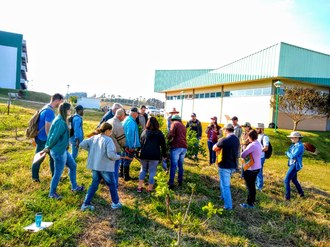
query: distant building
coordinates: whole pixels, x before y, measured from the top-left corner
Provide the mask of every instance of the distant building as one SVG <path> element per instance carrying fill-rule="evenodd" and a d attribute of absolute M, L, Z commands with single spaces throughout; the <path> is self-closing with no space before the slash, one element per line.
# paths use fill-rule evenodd
<path fill-rule="evenodd" d="M 27 89 L 27 76 L 26 74 L 28 70 L 27 68 L 28 58 L 27 53 L 26 42 L 23 38 L 22 34 L 11 33 L 9 32 L 0 31 L 0 88 L 17 89 Z"/>
<path fill-rule="evenodd" d="M 330 55 L 325 54 L 281 42 L 267 48 L 216 69 L 190 70 L 156 70 L 155 76 L 154 91 L 166 93 L 166 112 L 175 107 L 182 115 L 183 120 L 188 120 L 192 112 L 196 113 L 199 120 L 205 122 L 209 122 L 211 116 L 217 116 L 221 123 L 226 123 L 232 116 L 238 116 L 239 123 L 250 122 L 254 127 L 258 123 L 264 123 L 266 127 L 270 123 L 275 122 L 275 112 L 270 106 L 270 101 L 276 94 L 275 82 L 280 81 L 287 87 L 311 87 L 328 94 L 330 89 Z M 330 122 L 328 118 L 303 120 L 297 127 L 302 130 L 330 130 Z M 279 112 L 278 123 L 278 128 L 292 129 L 294 123 L 283 113 Z"/>
<path fill-rule="evenodd" d="M 96 109 L 100 109 L 100 99 L 98 98 L 93 98 L 81 97 L 83 98 L 78 98 L 77 103 L 77 105 L 81 105 L 85 108 Z"/>

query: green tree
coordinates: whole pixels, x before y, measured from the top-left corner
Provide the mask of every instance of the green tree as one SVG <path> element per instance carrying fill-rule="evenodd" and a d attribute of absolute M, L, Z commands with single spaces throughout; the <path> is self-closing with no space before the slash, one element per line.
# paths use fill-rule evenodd
<path fill-rule="evenodd" d="M 279 96 L 278 103 L 278 111 L 285 113 L 288 117 L 292 119 L 294 125 L 292 130 L 296 130 L 299 123 L 307 119 L 312 119 L 325 117 L 329 117 L 330 103 L 329 94 L 320 91 L 313 88 L 292 87 L 294 88 L 285 88 L 285 93 Z M 271 101 L 271 106 L 275 109 L 276 105 L 276 101 L 274 97 Z"/>
<path fill-rule="evenodd" d="M 77 98 L 78 100 L 77 96 L 70 96 L 69 101 L 72 105 L 78 104 L 77 103 Z"/>

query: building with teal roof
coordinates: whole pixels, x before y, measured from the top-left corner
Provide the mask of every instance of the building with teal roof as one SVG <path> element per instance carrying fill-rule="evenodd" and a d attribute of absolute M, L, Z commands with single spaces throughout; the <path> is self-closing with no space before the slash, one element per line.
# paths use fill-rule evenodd
<path fill-rule="evenodd" d="M 23 35 L 21 34 L 0 31 L 0 88 L 17 89 L 26 89 L 28 80 L 27 79 L 27 68 L 28 58 L 27 53 L 26 42 L 23 38 Z"/>
<path fill-rule="evenodd" d="M 227 123 L 233 115 L 238 117 L 240 123 L 249 122 L 254 126 L 258 123 L 263 123 L 267 126 L 274 121 L 275 113 L 269 102 L 276 94 L 275 82 L 281 81 L 285 87 L 312 87 L 329 94 L 330 84 L 330 55 L 318 52 L 281 42 L 267 48 L 215 69 L 187 70 L 156 70 L 154 88 L 155 92 L 165 93 L 166 99 L 166 112 L 175 107 L 182 115 L 183 120 L 189 120 L 192 112 L 196 113 L 199 120 L 205 122 L 210 122 L 210 117 L 217 116 L 220 123 Z M 297 128 L 301 130 L 330 130 L 330 120 L 325 118 L 302 121 Z M 283 113 L 279 112 L 278 121 L 279 128 L 292 129 L 294 123 Z"/>

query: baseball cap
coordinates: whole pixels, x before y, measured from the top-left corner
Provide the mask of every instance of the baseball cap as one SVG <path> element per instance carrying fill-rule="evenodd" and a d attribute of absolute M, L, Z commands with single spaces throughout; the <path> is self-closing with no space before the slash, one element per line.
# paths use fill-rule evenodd
<path fill-rule="evenodd" d="M 130 110 L 130 112 L 133 112 L 138 113 L 138 111 L 137 107 L 132 107 Z"/>
<path fill-rule="evenodd" d="M 217 117 L 215 116 L 210 119 L 212 120 L 217 120 Z"/>
<path fill-rule="evenodd" d="M 251 127 L 251 124 L 248 122 L 246 122 L 242 125 L 240 126 L 244 127 Z"/>
<path fill-rule="evenodd" d="M 192 118 L 193 116 L 196 117 L 196 115 L 197 114 L 193 113 L 191 115 Z"/>

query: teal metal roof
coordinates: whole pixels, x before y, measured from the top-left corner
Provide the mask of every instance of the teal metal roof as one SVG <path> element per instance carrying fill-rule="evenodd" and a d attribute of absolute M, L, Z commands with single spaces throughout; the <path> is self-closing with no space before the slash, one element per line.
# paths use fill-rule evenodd
<path fill-rule="evenodd" d="M 157 70 L 155 74 L 155 92 L 160 92 L 172 90 L 177 90 L 205 86 L 230 84 L 235 82 L 246 81 L 268 78 L 279 77 L 297 80 L 319 85 L 330 86 L 330 55 L 320 53 L 281 42 L 231 63 L 214 70 Z"/>

